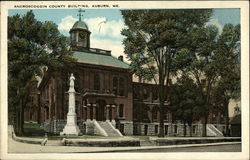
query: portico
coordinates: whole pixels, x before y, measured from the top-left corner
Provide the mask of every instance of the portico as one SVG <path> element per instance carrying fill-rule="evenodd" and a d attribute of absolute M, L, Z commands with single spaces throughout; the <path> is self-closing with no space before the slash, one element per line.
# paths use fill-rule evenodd
<path fill-rule="evenodd" d="M 97 103 L 89 103 L 85 106 L 82 106 L 85 108 L 85 112 L 87 112 L 86 116 L 86 120 L 90 120 L 105 121 L 111 121 L 115 120 L 115 118 L 117 114 L 117 108 L 115 104 L 105 104 L 107 103 L 103 100 L 99 100 L 101 101 L 97 101 Z"/>

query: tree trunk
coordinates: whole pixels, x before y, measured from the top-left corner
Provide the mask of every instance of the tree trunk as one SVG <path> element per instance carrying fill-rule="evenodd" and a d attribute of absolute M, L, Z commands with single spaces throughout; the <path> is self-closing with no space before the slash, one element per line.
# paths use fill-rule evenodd
<path fill-rule="evenodd" d="M 18 133 L 19 135 L 23 135 L 23 128 L 24 114 L 24 113 L 23 98 L 23 96 L 20 101 L 20 108 L 19 112 L 18 125 L 19 123 L 18 129 Z"/>
<path fill-rule="evenodd" d="M 38 98 L 38 105 L 37 118 L 37 123 L 40 124 L 41 123 L 40 118 L 41 120 L 40 116 L 41 108 L 40 95 L 40 93 L 37 94 Z"/>
<path fill-rule="evenodd" d="M 184 120 L 184 124 L 183 126 L 184 128 L 183 127 L 184 133 L 184 137 L 186 137 L 186 122 Z"/>
<path fill-rule="evenodd" d="M 160 112 L 160 126 L 159 137 L 164 137 L 164 107 L 163 109 L 164 106 L 162 102 L 160 104 L 160 109 L 161 107 Z"/>
<path fill-rule="evenodd" d="M 188 124 L 189 127 L 190 137 L 192 137 L 192 124 Z"/>
<path fill-rule="evenodd" d="M 164 91 L 165 93 L 164 88 L 164 77 L 162 77 L 162 73 L 160 72 L 159 72 L 159 88 L 160 86 L 159 91 L 161 92 L 159 92 L 160 108 L 160 124 L 159 133 L 159 137 L 164 137 Z"/>
<path fill-rule="evenodd" d="M 225 136 L 230 136 L 229 129 L 229 121 L 228 108 L 229 100 L 227 99 L 224 100 L 225 114 L 225 126 L 226 124 L 225 129 Z"/>
<path fill-rule="evenodd" d="M 205 115 L 204 118 L 204 120 L 202 128 L 202 137 L 206 137 L 207 135 L 207 130 L 206 125 L 207 127 L 207 115 Z"/>

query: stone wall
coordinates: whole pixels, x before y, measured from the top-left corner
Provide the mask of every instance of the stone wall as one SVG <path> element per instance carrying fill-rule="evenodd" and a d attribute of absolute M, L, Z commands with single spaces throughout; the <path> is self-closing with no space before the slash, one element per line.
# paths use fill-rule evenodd
<path fill-rule="evenodd" d="M 95 127 L 94 123 L 90 120 L 88 120 L 85 122 L 86 128 L 86 134 L 89 135 L 94 135 L 95 133 Z"/>
<path fill-rule="evenodd" d="M 133 134 L 136 135 L 142 135 L 153 136 L 157 136 L 159 133 L 160 128 L 159 123 L 141 123 L 135 122 L 133 125 Z M 164 123 L 164 132 L 165 136 L 183 136 L 184 134 L 184 125 L 181 123 L 175 123 L 177 124 L 169 123 Z M 194 124 L 191 126 L 192 136 L 201 136 L 202 130 L 202 124 Z M 187 124 L 186 127 L 186 136 L 190 136 L 190 128 Z M 167 128 L 167 132 L 166 130 Z"/>
<path fill-rule="evenodd" d="M 133 135 L 133 122 L 129 121 L 121 121 L 121 124 L 124 124 L 124 134 L 127 135 Z"/>
<path fill-rule="evenodd" d="M 111 121 L 111 124 L 118 129 L 119 129 L 122 134 L 127 135 L 139 135 L 156 136 L 159 134 L 159 130 L 160 128 L 159 123 L 155 122 L 156 123 L 144 123 L 127 121 L 123 120 L 125 121 L 120 121 L 120 126 L 117 128 L 115 121 Z M 62 132 L 64 127 L 66 124 L 66 120 L 60 119 L 56 119 L 49 121 L 45 121 L 42 125 L 42 127 L 46 132 L 57 135 L 61 132 Z M 164 131 L 165 136 L 183 136 L 184 134 L 184 128 L 182 123 L 164 123 Z M 85 120 L 78 120 L 78 125 L 81 132 L 80 134 L 87 135 L 98 135 L 100 134 L 91 120 L 83 121 Z M 191 127 L 192 136 L 202 136 L 202 124 L 200 123 L 193 123 Z M 222 134 L 224 129 L 225 131 L 225 125 L 221 124 L 214 124 L 216 128 L 222 132 Z M 187 124 L 186 127 L 186 136 L 190 136 L 190 128 Z M 167 130 L 166 132 L 165 130 L 166 128 Z M 208 135 L 210 135 L 209 132 Z M 122 130 L 121 128 L 122 125 Z M 122 132 L 123 129 L 123 134 Z"/>

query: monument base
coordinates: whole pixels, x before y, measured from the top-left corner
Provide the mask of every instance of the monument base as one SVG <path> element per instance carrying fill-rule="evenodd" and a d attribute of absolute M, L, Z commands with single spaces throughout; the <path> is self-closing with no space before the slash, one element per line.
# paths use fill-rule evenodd
<path fill-rule="evenodd" d="M 78 136 L 80 134 L 80 130 L 78 126 L 76 125 L 66 125 L 64 129 L 63 128 L 63 132 L 60 132 L 60 135 L 74 136 Z"/>

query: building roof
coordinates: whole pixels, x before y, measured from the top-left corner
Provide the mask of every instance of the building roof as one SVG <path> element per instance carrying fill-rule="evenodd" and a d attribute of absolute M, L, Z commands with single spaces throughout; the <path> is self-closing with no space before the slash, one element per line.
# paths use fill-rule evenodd
<path fill-rule="evenodd" d="M 241 114 L 237 114 L 239 115 L 236 115 L 231 119 L 230 124 L 241 124 Z"/>
<path fill-rule="evenodd" d="M 130 65 L 114 57 L 110 54 L 110 51 L 106 53 L 104 52 L 104 53 L 88 51 L 74 51 L 73 53 L 73 57 L 76 58 L 79 63 L 83 63 L 90 64 L 106 66 L 118 68 L 128 69 Z M 103 51 L 105 50 L 101 50 Z"/>
<path fill-rule="evenodd" d="M 86 23 L 80 20 L 76 22 L 71 29 L 83 29 L 88 30 L 88 27 Z"/>

